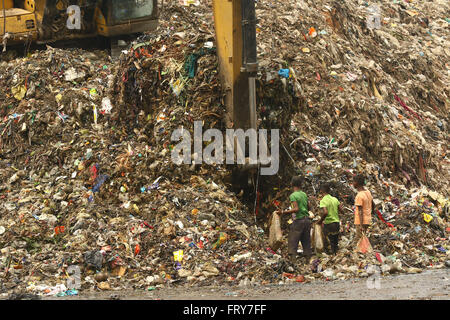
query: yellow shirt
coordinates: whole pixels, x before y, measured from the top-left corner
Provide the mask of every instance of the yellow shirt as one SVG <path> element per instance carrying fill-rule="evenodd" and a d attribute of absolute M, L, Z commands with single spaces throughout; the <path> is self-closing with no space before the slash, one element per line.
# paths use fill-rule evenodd
<path fill-rule="evenodd" d="M 359 191 L 355 199 L 355 206 L 362 206 L 362 210 L 363 220 L 362 224 L 371 224 L 372 202 L 373 198 L 369 190 L 365 190 L 363 191 Z M 361 225 L 360 220 L 358 209 L 356 207 L 355 212 L 355 218 L 354 223 L 359 225 L 360 223 Z"/>

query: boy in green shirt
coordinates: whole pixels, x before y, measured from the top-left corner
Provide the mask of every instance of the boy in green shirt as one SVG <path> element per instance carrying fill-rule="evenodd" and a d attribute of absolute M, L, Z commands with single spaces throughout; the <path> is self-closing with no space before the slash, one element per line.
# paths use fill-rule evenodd
<path fill-rule="evenodd" d="M 301 240 L 304 254 L 308 263 L 312 255 L 310 234 L 311 228 L 311 221 L 309 217 L 308 199 L 306 194 L 300 190 L 302 181 L 301 177 L 298 176 L 293 178 L 291 183 L 294 191 L 290 196 L 291 210 L 276 211 L 277 214 L 295 214 L 294 220 L 290 227 L 288 238 L 288 253 L 291 258 L 295 258 L 297 255 L 298 244 Z"/>
<path fill-rule="evenodd" d="M 328 249 L 328 245 L 331 244 L 331 253 L 336 254 L 338 250 L 338 242 L 340 225 L 339 214 L 342 213 L 342 206 L 338 200 L 338 199 L 330 195 L 330 185 L 327 183 L 323 183 L 320 188 L 320 196 L 322 199 L 320 202 L 320 209 L 321 207 L 319 224 L 323 224 L 323 228 L 326 251 L 329 253 Z"/>

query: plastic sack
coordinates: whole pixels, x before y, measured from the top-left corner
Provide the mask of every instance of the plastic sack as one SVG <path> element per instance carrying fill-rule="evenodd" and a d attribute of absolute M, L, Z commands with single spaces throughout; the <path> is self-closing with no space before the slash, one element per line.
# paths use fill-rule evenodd
<path fill-rule="evenodd" d="M 369 240 L 366 235 L 363 234 L 357 244 L 356 251 L 362 253 L 372 252 L 373 250 Z"/>
<path fill-rule="evenodd" d="M 271 220 L 271 222 L 269 232 L 269 246 L 272 250 L 276 251 L 277 250 L 281 247 L 282 243 L 282 234 L 279 215 L 275 213 L 273 213 Z"/>
<path fill-rule="evenodd" d="M 319 224 L 315 223 L 313 225 L 312 231 L 312 235 L 311 240 L 312 246 L 315 250 L 316 252 L 320 252 L 324 250 L 324 237 L 323 233 L 322 228 Z"/>

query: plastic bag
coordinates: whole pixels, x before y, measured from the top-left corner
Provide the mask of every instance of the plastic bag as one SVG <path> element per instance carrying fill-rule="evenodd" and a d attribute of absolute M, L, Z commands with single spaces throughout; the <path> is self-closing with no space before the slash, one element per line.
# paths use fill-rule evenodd
<path fill-rule="evenodd" d="M 363 234 L 357 244 L 356 251 L 362 253 L 372 252 L 373 250 L 369 240 L 365 234 Z"/>
<path fill-rule="evenodd" d="M 275 251 L 282 246 L 282 234 L 279 215 L 275 213 L 273 213 L 271 221 L 271 223 L 269 231 L 269 245 L 271 249 Z"/>
<path fill-rule="evenodd" d="M 289 71 L 290 73 L 289 69 L 281 69 L 278 71 L 278 75 L 285 78 L 289 78 Z"/>
<path fill-rule="evenodd" d="M 219 235 L 219 239 L 214 243 L 212 249 L 215 250 L 221 246 L 221 245 L 227 241 L 228 237 L 229 236 L 225 233 L 221 232 Z"/>
<path fill-rule="evenodd" d="M 314 251 L 319 252 L 323 251 L 324 247 L 324 241 L 323 237 L 324 237 L 323 233 L 322 228 L 319 224 L 315 223 L 313 224 L 312 233 L 312 247 L 316 250 Z"/>

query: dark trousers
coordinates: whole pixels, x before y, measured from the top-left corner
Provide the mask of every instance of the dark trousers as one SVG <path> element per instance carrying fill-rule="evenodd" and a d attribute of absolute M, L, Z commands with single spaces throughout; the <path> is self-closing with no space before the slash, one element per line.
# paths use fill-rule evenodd
<path fill-rule="evenodd" d="M 300 219 L 294 220 L 290 227 L 288 238 L 288 253 L 293 255 L 297 255 L 298 244 L 301 240 L 303 251 L 305 256 L 310 256 L 312 255 L 310 234 L 311 230 L 311 220 L 308 217 Z"/>
<path fill-rule="evenodd" d="M 337 253 L 338 249 L 338 245 L 339 233 L 340 226 L 339 222 L 333 222 L 335 223 L 324 224 L 323 230 L 324 236 L 324 242 L 325 248 L 328 248 L 328 245 L 332 246 L 331 247 L 331 251 L 333 254 Z"/>

